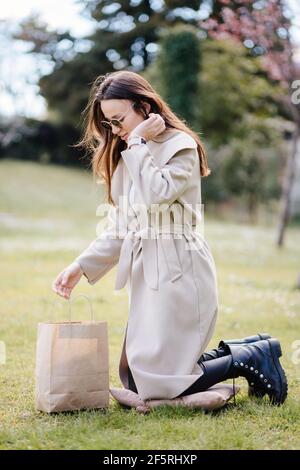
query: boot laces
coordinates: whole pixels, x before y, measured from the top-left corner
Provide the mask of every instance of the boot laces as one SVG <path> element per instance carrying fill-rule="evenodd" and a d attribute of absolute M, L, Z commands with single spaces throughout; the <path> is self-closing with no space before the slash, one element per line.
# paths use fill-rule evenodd
<path fill-rule="evenodd" d="M 235 379 L 233 376 L 233 398 L 234 406 L 236 406 L 236 394 L 235 383 Z"/>

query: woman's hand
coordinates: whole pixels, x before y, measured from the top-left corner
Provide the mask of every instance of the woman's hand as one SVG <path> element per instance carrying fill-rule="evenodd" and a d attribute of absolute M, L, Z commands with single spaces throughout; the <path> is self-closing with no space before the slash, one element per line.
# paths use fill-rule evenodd
<path fill-rule="evenodd" d="M 163 132 L 166 128 L 165 122 L 163 118 L 158 114 L 150 113 L 148 118 L 141 123 L 132 130 L 128 137 L 128 138 L 133 135 L 137 135 L 143 137 L 146 141 L 150 140 L 157 135 Z"/>
<path fill-rule="evenodd" d="M 73 289 L 79 281 L 83 273 L 80 264 L 76 261 L 72 262 L 67 268 L 62 271 L 52 283 L 52 288 L 54 292 L 63 297 L 69 299 L 70 296 Z"/>

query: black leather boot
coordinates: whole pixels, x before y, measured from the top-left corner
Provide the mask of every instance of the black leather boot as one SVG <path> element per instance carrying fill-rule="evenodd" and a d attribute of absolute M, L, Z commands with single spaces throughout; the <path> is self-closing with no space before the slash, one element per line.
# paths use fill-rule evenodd
<path fill-rule="evenodd" d="M 232 356 L 234 369 L 242 376 L 246 378 L 248 382 L 253 389 L 255 394 L 259 393 L 262 389 L 269 397 L 272 404 L 279 405 L 283 403 L 287 396 L 287 391 L 288 387 L 286 375 L 278 359 L 282 354 L 280 343 L 276 338 L 271 338 L 247 344 L 231 344 L 227 343 L 226 345 Z"/>
<path fill-rule="evenodd" d="M 224 349 L 226 344 L 238 344 L 251 343 L 262 340 L 271 338 L 270 334 L 264 333 L 263 333 L 251 336 L 242 339 L 222 340 L 219 343 L 218 348 L 222 348 Z M 255 396 L 259 398 L 263 398 L 263 397 L 266 393 L 267 392 L 263 389 L 265 388 L 256 387 L 252 387 L 250 382 L 248 382 L 248 396 Z"/>
<path fill-rule="evenodd" d="M 247 344 L 247 343 L 238 345 L 230 344 L 226 345 L 227 355 L 222 357 L 200 363 L 204 373 L 200 378 L 179 396 L 181 396 L 204 391 L 215 384 L 231 378 L 236 378 L 240 376 L 244 376 L 254 389 L 258 387 L 263 389 L 268 395 L 272 404 L 279 405 L 283 403 L 287 396 L 287 381 L 285 373 L 280 364 L 279 359 L 282 353 L 279 341 L 275 339 L 268 339 Z"/>
<path fill-rule="evenodd" d="M 208 361 L 220 357 L 222 357 L 227 354 L 226 349 L 226 344 L 239 344 L 250 343 L 262 340 L 271 338 L 270 334 L 264 333 L 255 335 L 240 339 L 222 340 L 220 341 L 217 349 L 213 349 L 209 351 L 202 354 L 200 358 L 197 362 L 200 364 L 200 362 Z M 266 392 L 263 388 L 259 389 L 258 387 L 254 389 L 249 382 L 248 385 L 248 396 L 256 396 L 260 398 L 264 396 Z"/>
<path fill-rule="evenodd" d="M 238 376 L 233 368 L 233 364 L 232 355 L 227 351 L 223 357 L 219 357 L 203 362 L 199 364 L 203 371 L 203 375 L 198 379 L 187 389 L 179 395 L 179 397 L 205 391 L 215 384 L 226 380 L 230 378 L 234 378 Z"/>
<path fill-rule="evenodd" d="M 215 348 L 213 349 L 208 351 L 202 354 L 198 361 L 196 362 L 199 364 L 203 362 L 208 361 L 225 356 L 227 354 L 224 349 L 225 348 Z"/>

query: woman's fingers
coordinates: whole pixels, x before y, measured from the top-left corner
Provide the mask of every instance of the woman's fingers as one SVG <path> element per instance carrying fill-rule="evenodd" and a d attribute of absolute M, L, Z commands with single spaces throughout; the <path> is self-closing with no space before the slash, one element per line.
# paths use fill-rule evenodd
<path fill-rule="evenodd" d="M 52 284 L 52 288 L 54 292 L 63 297 L 68 299 L 74 287 L 78 283 L 83 272 L 80 265 L 74 263 L 60 273 L 59 274 Z"/>
<path fill-rule="evenodd" d="M 157 114 L 154 114 L 150 117 L 153 117 L 152 130 L 152 132 L 157 133 L 162 132 L 164 129 L 165 131 L 165 122 L 161 116 Z"/>
<path fill-rule="evenodd" d="M 59 288 L 56 279 L 52 284 L 52 288 L 54 291 L 54 292 L 58 293 Z"/>
<path fill-rule="evenodd" d="M 63 285 L 61 286 L 66 286 L 68 282 L 69 274 L 66 270 L 63 274 L 61 284 Z"/>
<path fill-rule="evenodd" d="M 62 289 L 62 293 L 65 298 L 69 298 L 70 294 L 70 289 L 64 288 Z"/>
<path fill-rule="evenodd" d="M 166 128 L 164 121 L 163 122 L 159 122 L 157 127 L 157 131 L 160 132 L 164 131 Z"/>
<path fill-rule="evenodd" d="M 155 119 L 154 122 L 155 127 L 156 125 L 157 130 L 164 130 L 165 128 L 165 122 L 163 118 L 159 114 L 155 114 L 153 115 Z"/>
<path fill-rule="evenodd" d="M 64 270 L 62 273 L 61 272 L 55 281 L 54 281 L 52 285 L 52 290 L 53 288 L 54 292 L 63 297 L 68 298 L 69 298 L 71 290 L 71 288 L 63 284 L 67 284 L 68 280 L 68 276 Z"/>
<path fill-rule="evenodd" d="M 69 288 L 63 288 L 61 287 L 55 292 L 59 295 L 65 298 L 69 298 L 71 293 L 71 289 Z"/>

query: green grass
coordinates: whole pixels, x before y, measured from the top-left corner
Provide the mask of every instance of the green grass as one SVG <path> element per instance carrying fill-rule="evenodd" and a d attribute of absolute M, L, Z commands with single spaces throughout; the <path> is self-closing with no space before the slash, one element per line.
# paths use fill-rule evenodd
<path fill-rule="evenodd" d="M 108 410 L 75 412 L 49 415 L 34 411 L 34 376 L 36 329 L 37 323 L 51 319 L 64 320 L 68 318 L 67 302 L 52 292 L 51 283 L 58 273 L 78 255 L 95 236 L 97 218 L 95 214 L 97 204 L 102 200 L 101 193 L 94 190 L 91 176 L 86 172 L 58 167 L 6 160 L 0 162 L 1 297 L 0 304 L 0 339 L 7 344 L 7 363 L 0 366 L 0 449 L 299 449 L 300 433 L 299 380 L 300 364 L 293 364 L 293 342 L 300 339 L 300 291 L 295 288 L 297 275 L 300 270 L 300 228 L 289 228 L 284 249 L 278 251 L 274 245 L 275 225 L 269 221 L 255 227 L 206 219 L 205 236 L 212 249 L 217 265 L 220 296 L 220 312 L 215 334 L 210 346 L 215 347 L 221 338 L 241 337 L 258 332 L 269 332 L 281 340 L 283 351 L 282 363 L 289 379 L 289 397 L 282 407 L 271 407 L 267 400 L 248 399 L 245 379 L 236 380 L 241 387 L 236 406 L 231 406 L 218 412 L 206 413 L 196 410 L 165 408 L 155 410 L 146 416 L 121 408 L 112 398 Z M 108 321 L 110 352 L 110 385 L 121 386 L 118 376 L 118 364 L 127 317 L 128 302 L 126 289 L 114 291 L 115 268 L 92 287 L 83 279 L 73 293 L 87 293 L 92 300 L 96 319 Z M 84 300 L 79 298 L 74 304 L 73 315 L 74 319 L 87 319 L 90 313 Z"/>

